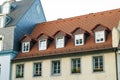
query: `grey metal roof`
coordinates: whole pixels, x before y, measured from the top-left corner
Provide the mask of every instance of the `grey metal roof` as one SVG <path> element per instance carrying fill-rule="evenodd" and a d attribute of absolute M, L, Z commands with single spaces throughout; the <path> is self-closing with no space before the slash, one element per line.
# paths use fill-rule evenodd
<path fill-rule="evenodd" d="M 24 0 L 22 1 L 15 2 L 11 3 L 16 5 L 16 8 L 7 15 L 12 18 L 11 22 L 5 26 L 7 27 L 16 25 L 17 23 L 26 12 L 31 6 L 34 2 L 36 0 Z"/>

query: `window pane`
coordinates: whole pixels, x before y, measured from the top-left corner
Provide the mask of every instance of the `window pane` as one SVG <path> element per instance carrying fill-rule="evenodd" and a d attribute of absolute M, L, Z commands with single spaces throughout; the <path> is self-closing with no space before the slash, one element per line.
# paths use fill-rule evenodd
<path fill-rule="evenodd" d="M 28 52 L 30 48 L 30 42 L 23 42 L 22 45 L 22 51 L 24 52 Z"/>
<path fill-rule="evenodd" d="M 24 65 L 22 64 L 20 64 L 16 66 L 16 78 L 23 78 L 24 72 Z"/>
<path fill-rule="evenodd" d="M 76 35 L 75 36 L 75 45 L 83 45 L 83 34 L 78 34 Z"/>
<path fill-rule="evenodd" d="M 56 48 L 60 48 L 64 47 L 64 37 L 60 37 L 56 39 Z"/>
<path fill-rule="evenodd" d="M 93 70 L 94 72 L 103 71 L 103 57 L 101 56 L 96 56 L 98 57 L 93 57 Z"/>
<path fill-rule="evenodd" d="M 47 40 L 40 40 L 39 45 L 39 50 L 46 50 L 47 44 Z"/>
<path fill-rule="evenodd" d="M 42 63 L 34 63 L 34 70 L 33 68 L 34 72 L 34 76 L 41 76 L 42 74 L 42 69 L 41 71 L 42 65 Z"/>
<path fill-rule="evenodd" d="M 99 32 L 95 32 L 95 39 L 96 43 L 103 42 L 105 41 L 105 35 L 104 31 L 97 31 Z"/>
<path fill-rule="evenodd" d="M 72 59 L 72 67 L 71 72 L 74 73 L 80 73 L 80 58 L 75 58 L 77 59 Z"/>
<path fill-rule="evenodd" d="M 52 74 L 60 74 L 60 61 L 52 61 Z"/>

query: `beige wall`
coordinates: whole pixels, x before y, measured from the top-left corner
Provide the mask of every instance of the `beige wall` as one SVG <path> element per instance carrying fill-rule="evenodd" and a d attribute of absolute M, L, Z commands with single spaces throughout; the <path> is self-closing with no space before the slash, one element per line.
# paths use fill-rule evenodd
<path fill-rule="evenodd" d="M 52 76 L 51 73 L 51 61 L 56 59 L 47 59 L 42 61 L 41 59 L 40 62 L 42 62 L 42 71 L 43 69 L 42 76 L 40 77 L 34 77 L 32 76 L 33 70 L 33 63 L 38 61 L 23 62 L 25 66 L 25 71 L 24 75 L 25 74 L 23 79 L 16 79 L 15 76 L 16 68 L 16 64 L 20 64 L 18 63 L 16 63 L 12 64 L 12 80 L 116 80 L 116 70 L 115 53 L 108 53 L 104 54 L 100 54 L 96 55 L 97 54 L 92 55 L 76 56 L 81 58 L 81 70 L 82 70 L 80 74 L 71 74 L 71 59 L 75 57 L 69 57 L 59 58 L 61 61 L 61 75 L 59 76 Z M 92 72 L 92 58 L 93 56 L 97 56 L 99 55 L 103 55 L 104 65 L 104 71 L 102 72 Z"/>

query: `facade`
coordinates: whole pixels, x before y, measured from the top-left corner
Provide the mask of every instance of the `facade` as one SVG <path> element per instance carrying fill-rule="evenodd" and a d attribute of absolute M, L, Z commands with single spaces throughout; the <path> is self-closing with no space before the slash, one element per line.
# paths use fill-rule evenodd
<path fill-rule="evenodd" d="M 22 36 L 24 36 L 24 34 L 29 34 L 32 30 L 33 28 L 37 23 L 44 22 L 46 21 L 43 10 L 41 4 L 39 0 L 29 0 L 31 1 L 23 0 L 19 1 L 11 0 L 9 1 L 7 1 L 3 3 L 0 7 L 0 80 L 10 80 L 11 76 L 11 59 L 12 59 L 18 54 L 19 46 L 20 48 L 19 43 L 19 41 Z"/>
<path fill-rule="evenodd" d="M 21 45 L 21 50 L 20 50 L 18 55 L 12 60 L 12 75 L 11 80 L 64 80 L 115 80 L 120 80 L 120 53 L 119 48 L 120 34 L 119 29 L 120 31 L 120 26 L 119 22 L 120 18 L 120 9 L 114 9 L 116 10 L 112 10 L 101 12 L 95 13 L 64 19 L 57 20 L 48 22 L 45 22 L 37 24 L 33 30 L 30 35 L 26 35 L 24 36 L 20 39 Z"/>

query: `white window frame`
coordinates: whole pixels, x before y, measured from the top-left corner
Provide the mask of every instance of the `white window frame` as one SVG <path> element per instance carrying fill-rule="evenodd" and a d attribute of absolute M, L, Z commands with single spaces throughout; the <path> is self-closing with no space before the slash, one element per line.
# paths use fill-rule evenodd
<path fill-rule="evenodd" d="M 0 15 L 0 28 L 3 28 L 5 25 L 5 17 L 7 16 L 3 15 Z"/>
<path fill-rule="evenodd" d="M 52 75 L 60 75 L 61 73 L 61 61 L 59 60 L 56 60 L 52 61 L 52 66 L 51 64 L 52 68 Z M 56 61 L 56 65 L 55 64 Z M 56 67 L 56 70 L 55 68 Z M 54 71 L 55 71 L 55 72 L 54 73 Z"/>
<path fill-rule="evenodd" d="M 57 37 L 56 40 L 56 48 L 63 48 L 65 44 L 65 41 L 64 36 L 62 37 Z M 58 39 L 62 39 L 63 41 L 62 42 L 58 42 Z"/>
<path fill-rule="evenodd" d="M 24 76 L 24 64 L 17 64 L 16 67 L 16 78 L 23 78 Z"/>
<path fill-rule="evenodd" d="M 0 37 L 1 38 L 2 38 L 0 41 L 0 51 L 4 50 L 3 49 L 3 42 L 4 38 L 1 34 Z"/>
<path fill-rule="evenodd" d="M 24 53 L 25 52 L 29 52 L 30 50 L 30 42 L 22 42 L 22 52 Z M 26 48 L 24 45 L 27 45 L 28 43 L 28 49 L 23 49 Z"/>
<path fill-rule="evenodd" d="M 46 50 L 47 48 L 47 39 L 41 39 L 43 40 L 39 40 L 39 50 Z"/>
<path fill-rule="evenodd" d="M 5 14 L 9 14 L 10 10 L 10 6 L 11 6 L 9 2 L 5 3 L 2 7 L 2 13 Z"/>
<path fill-rule="evenodd" d="M 38 15 L 40 15 L 40 10 L 41 10 L 39 5 L 37 5 L 36 8 Z"/>
<path fill-rule="evenodd" d="M 101 43 L 105 42 L 105 31 L 98 31 L 96 32 L 95 33 L 95 42 L 97 43 Z M 102 39 L 102 40 L 101 41 L 101 39 Z"/>
<path fill-rule="evenodd" d="M 81 73 L 81 59 L 79 58 L 74 58 L 72 59 L 71 60 L 71 72 L 72 74 Z M 79 61 L 78 62 L 78 60 L 79 60 Z"/>
<path fill-rule="evenodd" d="M 74 41 L 75 45 L 75 46 L 84 45 L 84 34 L 77 34 L 76 33 L 75 38 L 74 40 L 76 41 Z M 77 45 L 77 39 L 79 41 Z M 80 43 L 80 40 L 82 40 L 82 43 Z"/>
<path fill-rule="evenodd" d="M 100 72 L 104 70 L 104 65 L 103 56 L 93 56 L 93 72 Z M 95 59 L 96 57 L 97 61 Z"/>
<path fill-rule="evenodd" d="M 42 62 L 36 62 L 35 64 L 34 62 L 34 66 L 33 70 L 35 71 L 33 71 L 33 75 L 34 77 L 41 76 L 42 76 Z"/>
<path fill-rule="evenodd" d="M 1 77 L 1 73 L 2 67 L 0 63 L 0 65 L 0 75 Z"/>

